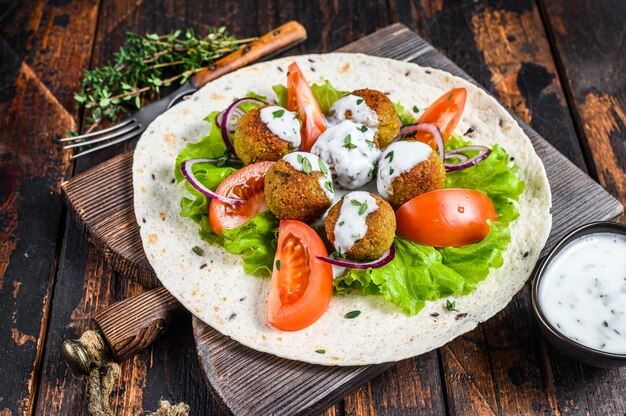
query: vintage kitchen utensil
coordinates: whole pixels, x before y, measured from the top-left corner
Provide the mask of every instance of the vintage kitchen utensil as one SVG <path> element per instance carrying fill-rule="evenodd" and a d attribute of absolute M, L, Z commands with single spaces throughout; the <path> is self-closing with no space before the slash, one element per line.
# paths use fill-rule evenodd
<path fill-rule="evenodd" d="M 173 92 L 157 101 L 146 106 L 132 116 L 106 129 L 77 136 L 62 138 L 62 142 L 79 142 L 64 146 L 64 150 L 103 142 L 104 143 L 75 154 L 73 159 L 130 139 L 139 136 L 153 120 L 185 96 L 192 94 L 207 83 L 221 76 L 258 60 L 281 52 L 306 39 L 306 29 L 296 21 L 290 21 L 272 30 L 249 44 L 243 46 L 238 50 L 222 58 L 209 67 L 197 73 L 184 84 Z M 90 140 L 80 141 L 87 138 Z"/>
<path fill-rule="evenodd" d="M 193 323 L 198 355 L 207 379 L 229 408 L 236 414 L 282 414 L 319 412 L 368 380 L 393 365 L 389 363 L 378 366 L 346 367 L 326 367 L 285 360 L 247 348 L 214 330 L 195 318 Z M 158 283 L 143 252 L 137 221 L 134 217 L 131 180 L 132 152 L 119 156 L 73 178 L 62 186 L 69 204 L 80 222 L 89 231 L 92 241 L 103 251 L 114 267 L 131 278 L 138 279 L 148 287 L 155 287 Z M 581 171 L 528 126 L 519 122 L 533 143 L 546 168 L 553 194 L 553 229 L 544 251 L 548 250 L 574 226 L 596 220 L 616 218 L 623 210 L 622 205 L 599 185 Z M 469 80 L 468 75 L 410 30 L 401 24 L 395 24 L 374 33 L 341 49 L 345 52 L 359 52 L 412 62 L 445 70 Z M 267 374 L 280 374 L 279 382 Z"/>

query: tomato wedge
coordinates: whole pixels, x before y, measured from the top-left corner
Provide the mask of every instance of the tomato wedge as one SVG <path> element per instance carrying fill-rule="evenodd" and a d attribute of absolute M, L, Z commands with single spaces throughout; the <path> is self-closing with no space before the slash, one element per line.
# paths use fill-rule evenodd
<path fill-rule="evenodd" d="M 296 111 L 302 123 L 302 127 L 301 131 L 302 139 L 300 150 L 308 152 L 312 147 L 321 133 L 326 130 L 326 125 L 322 111 L 313 93 L 297 63 L 293 62 L 288 69 L 287 92 L 287 109 L 291 111 Z"/>
<path fill-rule="evenodd" d="M 235 172 L 222 181 L 215 192 L 219 195 L 225 196 L 230 198 L 246 200 L 243 204 L 235 206 L 215 200 L 211 200 L 209 211 L 209 223 L 212 229 L 216 234 L 220 234 L 223 229 L 230 229 L 238 227 L 257 214 L 267 209 L 267 205 L 264 190 L 264 181 L 266 173 L 274 162 L 260 162 L 243 168 Z"/>
<path fill-rule="evenodd" d="M 319 319 L 327 309 L 331 299 L 333 287 L 333 272 L 330 264 L 317 260 L 316 255 L 327 256 L 327 251 L 322 240 L 314 230 L 303 222 L 292 220 L 282 220 L 280 223 L 277 250 L 267 303 L 267 320 L 269 324 L 279 329 L 287 331 L 294 331 L 303 329 L 309 326 Z"/>
<path fill-rule="evenodd" d="M 428 108 L 418 119 L 418 123 L 425 122 L 435 124 L 440 130 L 443 136 L 444 142 L 448 140 L 456 127 L 462 115 L 465 105 L 467 93 L 465 88 L 458 88 L 449 91 L 440 97 L 432 104 Z M 430 133 L 420 131 L 414 137 L 414 139 L 430 145 L 433 149 L 437 150 L 437 143 Z"/>
<path fill-rule="evenodd" d="M 477 242 L 486 237 L 490 230 L 487 220 L 497 221 L 497 214 L 490 198 L 486 195 L 478 191 L 467 189 L 443 189 L 425 193 L 413 198 L 400 207 L 396 212 L 397 226 L 397 233 L 416 243 L 437 247 L 460 246 Z"/>

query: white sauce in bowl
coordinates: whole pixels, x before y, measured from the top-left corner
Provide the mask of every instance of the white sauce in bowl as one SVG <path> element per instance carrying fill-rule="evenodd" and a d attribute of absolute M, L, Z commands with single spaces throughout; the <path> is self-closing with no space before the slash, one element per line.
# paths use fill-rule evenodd
<path fill-rule="evenodd" d="M 378 166 L 377 185 L 378 192 L 384 199 L 388 199 L 388 189 L 392 181 L 400 175 L 411 170 L 412 168 L 428 159 L 433 149 L 427 144 L 414 140 L 412 141 L 401 141 L 393 143 L 387 147 L 381 156 Z"/>
<path fill-rule="evenodd" d="M 277 106 L 269 106 L 261 109 L 260 114 L 261 121 L 266 124 L 270 131 L 281 139 L 291 143 L 294 149 L 298 149 L 301 143 L 301 136 L 300 132 L 301 128 L 300 122 L 297 118 L 296 113 L 289 111 L 284 108 Z"/>
<path fill-rule="evenodd" d="M 321 134 L 310 151 L 326 162 L 339 186 L 346 189 L 355 189 L 364 185 L 373 179 L 376 163 L 380 155 L 380 151 L 377 147 L 374 140 L 374 131 L 365 125 L 346 120 L 329 128 Z"/>
<path fill-rule="evenodd" d="M 373 129 L 376 129 L 378 125 L 378 117 L 375 111 L 368 106 L 363 98 L 355 95 L 350 94 L 336 101 L 330 108 L 327 120 L 329 124 L 337 124 L 347 119 L 346 116 L 346 112 L 350 111 L 351 115 L 350 119 L 355 122 L 363 124 Z"/>
<path fill-rule="evenodd" d="M 329 169 L 321 159 L 315 155 L 305 152 L 292 152 L 283 157 L 283 160 L 291 165 L 295 170 L 308 173 L 309 172 L 321 172 L 323 175 L 318 180 L 320 187 L 325 193 L 329 200 L 330 201 L 334 201 L 335 195 L 332 178 Z"/>
<path fill-rule="evenodd" d="M 366 223 L 366 219 L 369 214 L 377 210 L 378 206 L 375 198 L 367 192 L 360 191 L 356 191 L 344 195 L 343 202 L 334 229 L 335 238 L 334 245 L 337 250 L 342 253 L 346 253 L 355 243 L 363 238 L 367 232 L 368 228 Z"/>
<path fill-rule="evenodd" d="M 537 300 L 545 317 L 554 328 L 563 335 L 583 345 L 601 351 L 626 355 L 626 235 L 605 232 L 586 235 L 573 241 L 559 252 L 546 267 L 540 280 L 537 295 Z"/>

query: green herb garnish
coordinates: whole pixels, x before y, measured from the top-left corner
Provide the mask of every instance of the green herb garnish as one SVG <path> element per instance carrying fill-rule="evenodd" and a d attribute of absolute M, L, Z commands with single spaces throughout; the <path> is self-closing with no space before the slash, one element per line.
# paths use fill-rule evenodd
<path fill-rule="evenodd" d="M 447 100 L 450 100 L 453 96 L 453 94 L 450 94 L 447 98 Z"/>
<path fill-rule="evenodd" d="M 275 110 L 277 111 L 272 112 L 273 117 L 275 118 L 279 118 L 283 116 L 285 112 L 284 108 L 279 110 Z"/>
<path fill-rule="evenodd" d="M 357 146 L 351 143 L 351 136 L 349 133 L 344 139 L 344 147 L 350 150 L 357 148 Z"/>
<path fill-rule="evenodd" d="M 391 166 L 389 169 L 389 174 L 392 175 L 393 175 L 394 171 L 394 170 Z"/>
<path fill-rule="evenodd" d="M 359 128 L 357 129 L 364 133 L 368 130 L 368 127 L 364 125 L 363 125 Z"/>
<path fill-rule="evenodd" d="M 345 221 L 342 221 L 338 223 L 338 226 L 343 226 L 345 223 Z"/>
<path fill-rule="evenodd" d="M 357 317 L 361 314 L 361 311 L 359 310 L 353 310 L 355 311 L 351 311 L 345 314 L 345 318 L 349 319 L 353 319 Z"/>
<path fill-rule="evenodd" d="M 458 310 L 456 308 L 456 301 L 452 301 L 452 303 L 450 300 L 446 299 L 446 305 L 445 303 L 446 310 L 450 311 L 454 311 L 458 312 Z"/>
<path fill-rule="evenodd" d="M 192 250 L 196 255 L 201 256 L 203 255 L 203 251 L 200 247 L 196 246 L 195 245 L 192 249 Z"/>
<path fill-rule="evenodd" d="M 361 203 L 360 201 L 353 199 L 352 198 L 351 203 L 352 205 L 360 207 L 359 208 L 358 213 L 359 215 L 363 215 L 367 209 L 368 207 L 366 202 Z"/>
<path fill-rule="evenodd" d="M 414 105 L 412 109 L 414 113 L 419 113 L 419 109 L 418 107 Z"/>
<path fill-rule="evenodd" d="M 385 155 L 385 159 L 388 159 L 390 163 L 393 161 L 394 155 L 394 151 L 391 151 Z"/>
<path fill-rule="evenodd" d="M 326 351 L 323 349 L 318 349 L 314 351 L 317 353 L 320 354 L 325 354 Z"/>
<path fill-rule="evenodd" d="M 281 263 L 280 259 L 277 259 L 275 263 L 275 264 L 277 271 L 280 271 L 281 269 Z"/>
<path fill-rule="evenodd" d="M 334 188 L 332 182 L 328 181 L 326 181 L 324 185 L 326 186 L 324 187 L 330 191 L 330 192 L 334 192 Z"/>
<path fill-rule="evenodd" d="M 609 326 L 607 321 L 603 321 L 603 325 L 604 327 L 608 327 Z"/>
<path fill-rule="evenodd" d="M 114 121 L 124 114 L 139 109 L 148 102 L 160 98 L 161 88 L 184 83 L 197 72 L 209 67 L 218 59 L 238 49 L 241 44 L 248 43 L 256 38 L 237 39 L 229 35 L 224 27 L 209 29 L 207 36 L 196 35 L 192 29 L 178 30 L 165 35 L 149 34 L 144 36 L 134 33 L 127 33 L 126 43 L 114 55 L 114 60 L 111 64 L 83 72 L 82 90 L 74 95 L 74 99 L 86 109 L 87 130 L 91 131 L 106 119 Z"/>
<path fill-rule="evenodd" d="M 358 105 L 362 104 L 364 100 L 362 99 L 357 99 L 356 102 L 357 106 Z"/>
<path fill-rule="evenodd" d="M 303 158 L 302 167 L 304 172 L 307 173 L 307 174 L 312 172 L 312 166 L 308 158 L 304 157 Z"/>
<path fill-rule="evenodd" d="M 324 162 L 320 157 L 318 160 L 318 164 L 321 172 L 327 175 L 329 172 L 328 168 Z"/>
<path fill-rule="evenodd" d="M 366 140 L 364 141 L 367 143 L 370 148 L 374 147 L 374 143 L 375 145 L 374 141 Z"/>

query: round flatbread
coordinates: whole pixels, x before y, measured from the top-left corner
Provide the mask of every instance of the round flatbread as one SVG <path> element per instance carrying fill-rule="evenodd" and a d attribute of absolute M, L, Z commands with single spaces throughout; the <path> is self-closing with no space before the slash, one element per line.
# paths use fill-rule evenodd
<path fill-rule="evenodd" d="M 258 64 L 236 71 L 208 84 L 192 96 L 156 119 L 141 137 L 134 155 L 133 174 L 135 210 L 146 255 L 163 285 L 193 314 L 220 332 L 251 348 L 286 358 L 323 365 L 361 365 L 395 361 L 418 355 L 439 347 L 471 329 L 504 308 L 529 277 L 551 228 L 551 194 L 544 168 L 529 139 L 511 115 L 489 95 L 471 83 L 445 72 L 408 63 L 358 54 L 332 54 L 291 57 Z M 502 146 L 519 166 L 518 176 L 527 184 L 519 200 L 519 218 L 510 224 L 511 242 L 503 255 L 505 264 L 494 270 L 469 295 L 448 299 L 456 301 L 456 309 L 468 315 L 460 318 L 456 312 L 446 311 L 444 299 L 430 302 L 416 315 L 410 317 L 380 296 L 364 296 L 357 294 L 333 296 L 328 311 L 315 323 L 302 331 L 284 332 L 271 327 L 265 322 L 267 297 L 270 279 L 251 276 L 244 274 L 241 256 L 230 254 L 218 245 L 208 245 L 199 238 L 197 223 L 179 216 L 179 202 L 186 193 L 182 185 L 174 182 L 174 168 L 176 156 L 188 142 L 195 142 L 210 132 L 210 124 L 203 120 L 211 111 L 223 109 L 235 99 L 251 91 L 273 98 L 272 84 L 285 84 L 288 64 L 297 62 L 310 83 L 320 83 L 328 79 L 339 90 L 352 91 L 363 87 L 384 91 L 392 101 L 398 101 L 407 108 L 424 108 L 448 90 L 459 87 L 467 88 L 467 103 L 457 131 L 474 130 L 473 141 L 477 144 Z M 358 319 L 345 319 L 346 312 L 361 310 Z M 204 254 L 200 257 L 191 251 L 194 246 L 202 247 Z"/>

